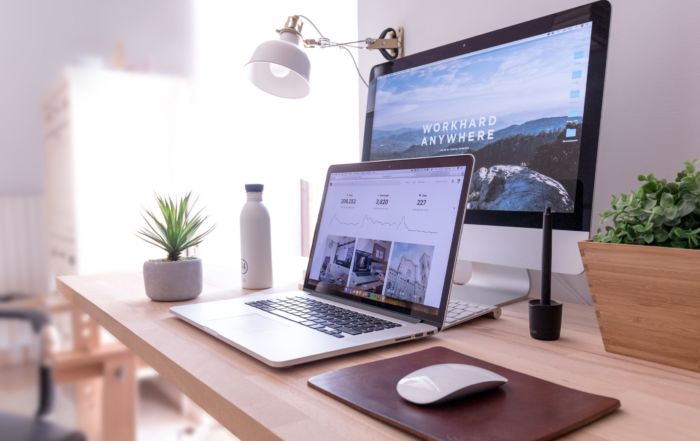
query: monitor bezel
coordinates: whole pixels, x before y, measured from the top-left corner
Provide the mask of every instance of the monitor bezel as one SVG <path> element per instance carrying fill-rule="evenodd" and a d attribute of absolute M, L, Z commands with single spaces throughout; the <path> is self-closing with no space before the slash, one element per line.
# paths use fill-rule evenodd
<path fill-rule="evenodd" d="M 362 161 L 370 161 L 376 81 L 381 76 L 481 50 L 583 23 L 592 22 L 591 41 L 584 107 L 575 201 L 574 213 L 557 213 L 553 218 L 553 228 L 563 230 L 590 231 L 597 155 L 611 10 L 609 1 L 604 0 L 570 9 L 424 51 L 374 66 L 371 71 L 363 142 Z M 464 222 L 470 224 L 533 228 L 541 228 L 542 212 L 481 210 L 469 209 Z"/>
<path fill-rule="evenodd" d="M 346 302 L 365 305 L 405 316 L 440 328 L 444 320 L 451 291 L 452 279 L 460 244 L 462 227 L 466 210 L 466 198 L 468 193 L 470 179 L 474 169 L 474 156 L 470 154 L 456 155 L 362 162 L 358 163 L 338 164 L 330 166 L 327 172 L 320 210 L 315 229 L 307 269 L 304 280 L 304 291 L 312 295 L 316 293 L 334 299 L 341 299 Z M 460 197 L 453 229 L 453 234 L 446 266 L 446 270 L 439 308 L 433 308 L 417 304 L 418 308 L 397 306 L 350 294 L 337 290 L 319 289 L 318 285 L 310 284 L 310 277 L 312 264 L 317 247 L 317 243 L 330 180 L 332 173 L 355 172 L 385 170 L 399 170 L 419 168 L 451 167 L 462 166 L 466 167 L 464 179 L 460 191 Z"/>

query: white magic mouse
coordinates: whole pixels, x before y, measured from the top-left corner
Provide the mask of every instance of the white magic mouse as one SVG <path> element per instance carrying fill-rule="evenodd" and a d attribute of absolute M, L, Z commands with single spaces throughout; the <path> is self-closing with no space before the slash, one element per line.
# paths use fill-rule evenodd
<path fill-rule="evenodd" d="M 396 389 L 400 396 L 406 400 L 420 405 L 441 403 L 472 394 L 495 388 L 507 383 L 507 378 L 485 369 L 471 365 L 450 363 L 429 366 L 415 371 L 400 379 L 397 384 Z"/>

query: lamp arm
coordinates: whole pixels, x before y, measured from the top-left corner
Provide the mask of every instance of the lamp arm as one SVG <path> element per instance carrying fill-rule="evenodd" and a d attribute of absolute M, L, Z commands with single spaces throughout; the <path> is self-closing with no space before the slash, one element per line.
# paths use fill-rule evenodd
<path fill-rule="evenodd" d="M 371 40 L 370 39 L 339 43 L 333 42 L 329 39 L 325 37 L 321 37 L 317 39 L 308 39 L 304 40 L 305 47 L 319 47 L 323 48 L 334 47 L 349 47 L 359 49 L 366 49 L 368 46 L 361 46 L 357 43 L 363 43 L 367 44 L 367 40 Z"/>
<path fill-rule="evenodd" d="M 387 28 L 380 34 L 379 38 L 368 38 L 361 40 L 346 42 L 334 42 L 323 34 L 313 21 L 306 16 L 299 14 L 288 17 L 283 28 L 276 30 L 284 40 L 292 41 L 282 35 L 289 34 L 291 39 L 295 42 L 300 42 L 307 48 L 311 48 L 318 47 L 322 48 L 337 47 L 345 50 L 351 58 L 357 73 L 359 77 L 366 87 L 369 87 L 367 80 L 365 80 L 360 70 L 356 60 L 349 48 L 364 49 L 377 49 L 382 54 L 384 58 L 390 61 L 398 58 L 403 55 L 403 27 L 396 30 L 392 28 Z M 302 32 L 304 21 L 308 22 L 320 36 L 315 39 L 307 39 L 303 37 Z M 389 34 L 393 34 L 393 38 L 386 38 Z"/>
<path fill-rule="evenodd" d="M 288 32 L 295 34 L 303 43 L 305 47 L 309 48 L 318 47 L 322 48 L 337 47 L 364 49 L 378 49 L 387 60 L 392 60 L 403 56 L 403 28 L 399 27 L 397 31 L 392 28 L 387 28 L 380 34 L 379 38 L 366 38 L 361 40 L 346 42 L 334 42 L 329 38 L 325 36 L 311 19 L 304 15 L 299 14 L 290 16 L 285 24 L 284 28 L 278 30 L 277 33 Z M 309 23 L 319 35 L 318 39 L 305 39 L 301 33 L 304 22 L 301 19 Z M 394 33 L 394 38 L 386 38 L 389 33 Z"/>
<path fill-rule="evenodd" d="M 322 48 L 337 47 L 349 47 L 359 49 L 376 49 L 382 51 L 392 49 L 398 52 L 398 56 L 384 56 L 389 60 L 397 58 L 403 54 L 403 48 L 402 39 L 403 29 L 401 28 L 396 32 L 400 35 L 395 38 L 368 38 L 361 40 L 346 42 L 334 42 L 326 37 L 320 37 L 317 39 L 302 39 L 304 46 L 308 48 L 318 47 Z M 390 27 L 387 31 L 394 31 Z"/>

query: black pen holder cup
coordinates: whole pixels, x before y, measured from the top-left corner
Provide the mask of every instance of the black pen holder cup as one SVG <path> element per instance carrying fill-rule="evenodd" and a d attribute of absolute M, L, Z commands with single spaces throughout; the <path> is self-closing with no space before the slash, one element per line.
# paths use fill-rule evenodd
<path fill-rule="evenodd" d="M 530 334 L 533 339 L 544 340 L 550 341 L 559 339 L 560 335 L 563 305 L 562 304 L 551 300 L 549 305 L 542 304 L 539 299 L 529 300 L 529 320 Z"/>

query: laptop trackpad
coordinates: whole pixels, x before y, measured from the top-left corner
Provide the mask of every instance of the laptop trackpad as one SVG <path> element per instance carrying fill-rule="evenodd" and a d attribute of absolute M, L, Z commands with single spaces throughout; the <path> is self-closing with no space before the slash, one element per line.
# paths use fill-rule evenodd
<path fill-rule="evenodd" d="M 259 314 L 248 314 L 228 317 L 209 321 L 208 326 L 220 335 L 228 335 L 232 334 L 239 335 L 255 332 L 267 331 L 287 328 L 289 325 L 277 321 L 271 318 L 266 317 Z"/>

